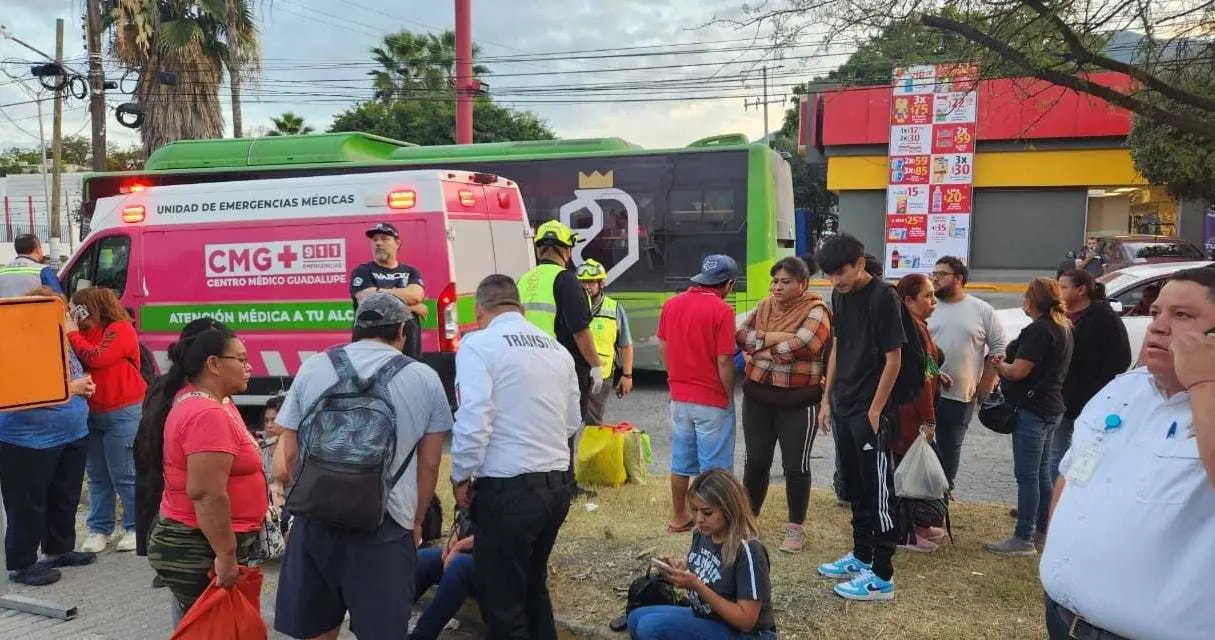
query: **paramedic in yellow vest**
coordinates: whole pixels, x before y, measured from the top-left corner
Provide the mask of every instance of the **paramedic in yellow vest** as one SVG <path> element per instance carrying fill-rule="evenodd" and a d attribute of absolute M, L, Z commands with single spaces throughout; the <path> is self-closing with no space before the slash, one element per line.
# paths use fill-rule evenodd
<path fill-rule="evenodd" d="M 605 384 L 601 361 L 598 355 L 590 329 L 591 314 L 589 300 L 571 267 L 572 250 L 579 238 L 569 227 L 556 220 L 550 220 L 537 227 L 534 240 L 536 252 L 537 266 L 523 275 L 517 283 L 525 310 L 525 317 L 536 326 L 564 346 L 574 360 L 580 395 L 580 408 L 584 415 L 589 397 Z M 578 435 L 569 439 L 570 454 L 569 481 L 573 485 L 575 441 Z M 583 492 L 575 486 L 575 495 Z"/>
<path fill-rule="evenodd" d="M 615 371 L 620 371 L 616 388 L 616 396 L 622 398 L 633 389 L 633 365 L 634 355 L 627 315 L 623 306 L 605 294 L 607 272 L 603 265 L 591 258 L 577 268 L 576 274 L 590 300 L 592 318 L 590 327 L 598 355 L 603 363 L 603 374 L 606 380 L 611 380 Z M 582 414 L 584 425 L 604 425 L 605 404 L 613 387 L 606 383 L 596 392 L 591 394 Z"/>

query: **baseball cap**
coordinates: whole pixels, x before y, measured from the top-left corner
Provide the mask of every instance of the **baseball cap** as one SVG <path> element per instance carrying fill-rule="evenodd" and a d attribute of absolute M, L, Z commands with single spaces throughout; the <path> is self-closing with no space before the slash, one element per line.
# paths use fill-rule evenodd
<path fill-rule="evenodd" d="M 737 278 L 739 271 L 736 261 L 729 256 L 721 254 L 712 254 L 705 257 L 702 263 L 701 272 L 691 277 L 692 282 L 699 285 L 716 286 L 724 283 L 729 280 Z"/>
<path fill-rule="evenodd" d="M 385 222 L 380 222 L 366 231 L 365 235 L 370 238 L 377 234 L 384 234 L 389 235 L 399 240 L 400 236 L 398 230 L 393 224 Z"/>
<path fill-rule="evenodd" d="M 367 297 L 358 304 L 355 316 L 355 328 L 365 328 L 400 325 L 412 319 L 412 313 L 401 299 L 389 293 L 377 292 Z"/>

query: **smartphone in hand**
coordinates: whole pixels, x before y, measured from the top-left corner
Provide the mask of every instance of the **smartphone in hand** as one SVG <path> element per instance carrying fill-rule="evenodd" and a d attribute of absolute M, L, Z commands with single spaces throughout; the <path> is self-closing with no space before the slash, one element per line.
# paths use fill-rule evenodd
<path fill-rule="evenodd" d="M 675 570 L 673 567 L 660 559 L 655 557 L 651 559 L 652 564 L 659 569 L 665 571 L 670 572 L 674 572 Z"/>

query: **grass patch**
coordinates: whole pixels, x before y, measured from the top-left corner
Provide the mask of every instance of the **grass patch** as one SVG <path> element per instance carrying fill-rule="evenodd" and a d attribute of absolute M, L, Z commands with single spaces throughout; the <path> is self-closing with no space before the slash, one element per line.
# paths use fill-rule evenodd
<path fill-rule="evenodd" d="M 838 507 L 831 492 L 814 490 L 807 526 L 807 550 L 795 556 L 776 551 L 783 536 L 785 504 L 783 486 L 774 484 L 761 517 L 762 535 L 772 560 L 773 602 L 781 638 L 869 639 L 875 637 L 914 639 L 966 638 L 1017 639 L 1043 637 L 1042 600 L 1035 558 L 1001 558 L 982 551 L 983 543 L 1007 537 L 1012 526 L 1005 506 L 955 503 L 951 514 L 956 542 L 929 555 L 901 552 L 895 556 L 897 595 L 892 603 L 856 603 L 843 600 L 830 591 L 835 582 L 818 576 L 816 565 L 842 555 L 851 547 L 850 510 Z M 669 492 L 665 477 L 653 477 L 647 485 L 598 490 L 595 511 L 588 511 L 584 500 L 574 504 L 553 553 L 550 586 L 558 615 L 606 630 L 606 622 L 623 611 L 625 588 L 633 577 L 643 571 L 654 553 L 686 554 L 691 534 L 667 535 L 664 525 L 669 517 Z"/>
<path fill-rule="evenodd" d="M 981 550 L 984 543 L 1007 538 L 1013 526 L 1006 504 L 953 503 L 951 513 L 955 541 L 930 555 L 899 551 L 895 559 L 897 592 L 893 602 L 848 602 L 831 592 L 835 581 L 818 576 L 817 565 L 837 558 L 851 548 L 850 509 L 838 507 L 831 491 L 813 489 L 807 524 L 807 548 L 802 554 L 788 555 L 777 550 L 784 533 L 786 506 L 783 484 L 772 484 L 759 522 L 772 562 L 773 603 L 781 639 L 870 640 L 875 637 L 921 640 L 952 638 L 1010 640 L 1044 637 L 1043 609 L 1036 557 L 999 557 Z M 670 535 L 664 530 L 671 509 L 667 476 L 652 476 L 646 485 L 627 485 L 618 489 L 596 487 L 595 510 L 588 512 L 586 499 L 574 502 L 551 557 L 549 586 L 557 615 L 610 635 L 606 623 L 623 612 L 627 585 L 644 570 L 654 554 L 686 555 L 691 534 Z M 437 488 L 449 523 L 451 513 L 450 460 L 445 454 Z"/>

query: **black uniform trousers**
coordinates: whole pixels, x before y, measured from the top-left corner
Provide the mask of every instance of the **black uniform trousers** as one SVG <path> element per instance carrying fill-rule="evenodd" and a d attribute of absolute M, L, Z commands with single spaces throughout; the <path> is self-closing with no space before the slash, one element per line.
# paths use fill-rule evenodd
<path fill-rule="evenodd" d="M 0 444 L 0 482 L 7 519 L 5 546 L 7 570 L 22 570 L 34 565 L 38 559 L 39 547 L 48 556 L 60 555 L 74 550 L 76 539 L 76 514 L 82 491 L 88 436 L 70 443 L 46 449 L 32 449 L 9 444 Z"/>
<path fill-rule="evenodd" d="M 888 440 L 895 434 L 896 422 L 891 411 L 882 414 L 879 434 L 874 434 L 865 411 L 849 414 L 840 414 L 833 411 L 833 416 L 841 478 L 852 508 L 853 554 L 860 561 L 873 564 L 873 573 L 889 581 L 893 575 L 892 559 L 897 545 L 897 507 L 893 480 L 894 468 Z"/>
<path fill-rule="evenodd" d="M 547 585 L 549 557 L 570 507 L 571 490 L 564 471 L 525 474 L 506 479 L 482 478 L 476 481 L 472 512 L 476 533 L 474 545 L 474 582 L 480 610 L 488 628 L 487 640 L 556 640 L 557 634 Z"/>

